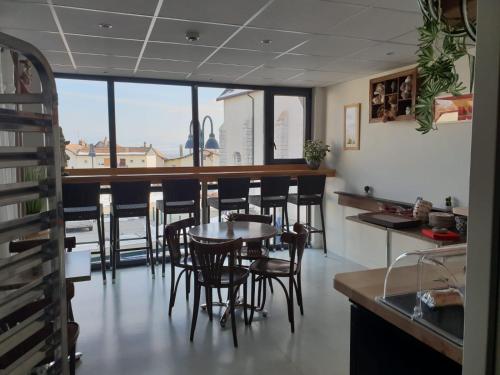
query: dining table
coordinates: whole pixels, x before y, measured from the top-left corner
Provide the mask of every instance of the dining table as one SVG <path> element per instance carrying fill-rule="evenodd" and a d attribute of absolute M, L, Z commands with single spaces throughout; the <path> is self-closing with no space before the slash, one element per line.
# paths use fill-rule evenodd
<path fill-rule="evenodd" d="M 277 235 L 277 229 L 270 224 L 242 221 L 237 222 L 214 222 L 198 225 L 190 228 L 188 235 L 195 240 L 206 242 L 223 242 L 242 238 L 244 242 L 253 242 L 264 241 Z M 225 308 L 220 320 L 220 325 L 224 328 L 230 312 L 229 307 L 229 301 L 214 301 L 213 305 Z M 244 306 L 242 301 L 238 299 L 235 306 L 236 308 L 240 308 Z M 206 311 L 206 304 L 201 306 L 202 310 Z M 253 309 L 259 309 L 255 306 L 248 306 Z"/>

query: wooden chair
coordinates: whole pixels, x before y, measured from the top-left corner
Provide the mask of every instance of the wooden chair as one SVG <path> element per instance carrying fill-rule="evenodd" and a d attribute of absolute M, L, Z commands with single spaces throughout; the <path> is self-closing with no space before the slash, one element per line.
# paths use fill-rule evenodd
<path fill-rule="evenodd" d="M 231 178 L 218 178 L 218 197 L 208 197 L 207 202 L 208 206 L 218 210 L 218 219 L 220 223 L 222 220 L 222 211 L 237 211 L 244 210 L 245 213 L 249 214 L 249 200 L 250 178 L 242 177 L 244 178 Z"/>
<path fill-rule="evenodd" d="M 252 275 L 251 288 L 251 304 L 253 307 L 255 299 L 255 283 L 266 278 L 271 278 L 277 281 L 283 289 L 286 297 L 288 309 L 288 314 L 292 334 L 294 330 L 294 289 L 297 294 L 297 301 L 303 316 L 303 304 L 301 282 L 301 263 L 304 250 L 308 235 L 307 231 L 303 225 L 296 223 L 293 228 L 295 233 L 288 232 L 282 233 L 282 241 L 288 245 L 290 256 L 290 260 L 270 258 L 262 258 L 255 261 L 250 267 L 250 271 Z M 288 289 L 282 281 L 282 278 L 288 278 Z M 250 314 L 249 325 L 252 322 L 254 309 L 252 309 Z"/>
<path fill-rule="evenodd" d="M 207 298 L 207 311 L 209 315 L 209 319 L 212 320 L 212 288 L 228 289 L 228 295 L 234 346 L 238 347 L 236 328 L 235 303 L 240 286 L 243 286 L 243 304 L 245 324 L 248 324 L 247 309 L 247 281 L 249 274 L 249 270 L 236 264 L 236 257 L 242 246 L 242 239 L 236 240 L 220 243 L 203 243 L 193 240 L 190 243 L 190 250 L 194 269 L 195 289 L 194 304 L 190 336 L 190 340 L 193 341 L 200 304 L 200 300 L 201 288 L 204 287 Z M 229 262 L 225 266 L 225 260 Z"/>
<path fill-rule="evenodd" d="M 184 273 L 185 276 L 186 288 L 186 300 L 188 300 L 190 291 L 190 284 L 191 274 L 193 270 L 193 266 L 189 258 L 189 254 L 187 236 L 187 229 L 195 225 L 197 220 L 193 217 L 174 222 L 165 226 L 164 237 L 166 239 L 170 256 L 171 274 L 169 308 L 169 315 L 170 317 L 174 306 L 179 282 Z M 165 273 L 166 251 L 164 246 L 163 250 L 162 265 L 162 274 L 164 277 Z M 183 238 L 184 246 L 184 253 L 181 249 L 181 237 Z M 181 271 L 176 279 L 176 269 L 181 268 Z"/>
<path fill-rule="evenodd" d="M 262 243 L 263 242 L 257 241 L 259 242 L 252 242 L 246 243 L 246 246 L 243 246 L 238 256 L 238 260 L 248 260 L 253 261 L 260 258 L 269 256 L 269 248 Z M 234 214 L 232 217 L 233 221 L 240 222 L 251 222 L 267 224 L 271 224 L 273 220 L 272 216 L 268 215 L 242 214 Z"/>

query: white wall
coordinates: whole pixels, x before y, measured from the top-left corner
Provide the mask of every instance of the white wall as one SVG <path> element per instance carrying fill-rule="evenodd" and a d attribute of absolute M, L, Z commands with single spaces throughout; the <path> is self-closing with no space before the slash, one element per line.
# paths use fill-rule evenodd
<path fill-rule="evenodd" d="M 337 177 L 328 181 L 326 191 L 326 216 L 329 251 L 349 257 L 348 244 L 344 236 L 346 209 L 337 204 L 338 197 L 333 191 L 342 191 L 362 193 L 365 185 L 373 186 L 374 196 L 409 202 L 413 202 L 419 195 L 431 201 L 437 206 L 444 206 L 445 196 L 454 197 L 454 205 L 468 206 L 471 135 L 471 122 L 439 125 L 439 129 L 423 136 L 415 130 L 417 122 L 408 122 L 368 123 L 369 99 L 369 80 L 378 76 L 392 73 L 392 71 L 375 76 L 367 77 L 331 86 L 323 90 L 326 103 L 326 118 L 323 123 L 324 129 L 315 120 L 315 133 L 333 147 L 333 152 L 327 157 L 326 164 L 337 170 Z M 344 105 L 361 102 L 361 138 L 359 151 L 343 151 L 343 127 Z M 456 66 L 465 84 L 469 83 L 468 61 L 464 59 Z M 322 91 L 316 91 L 320 96 Z M 400 70 L 409 68 L 404 66 Z"/>

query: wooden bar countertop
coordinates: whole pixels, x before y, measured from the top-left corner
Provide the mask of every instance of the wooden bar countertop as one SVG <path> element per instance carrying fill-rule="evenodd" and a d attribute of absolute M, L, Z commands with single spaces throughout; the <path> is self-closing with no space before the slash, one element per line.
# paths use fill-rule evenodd
<path fill-rule="evenodd" d="M 365 308 L 425 344 L 449 358 L 458 363 L 462 364 L 462 348 L 420 324 L 414 321 L 402 314 L 376 301 L 376 298 L 383 295 L 385 275 L 386 275 L 386 268 L 337 274 L 334 279 L 334 288 L 338 291 L 346 296 L 354 303 Z M 395 274 L 395 283 L 398 287 L 397 291 L 393 289 L 394 292 L 406 292 L 414 289 L 416 276 L 414 269 L 401 269 L 401 272 Z"/>
<path fill-rule="evenodd" d="M 105 184 L 120 181 L 131 181 L 148 180 L 152 183 L 161 183 L 162 180 L 171 179 L 198 178 L 201 182 L 216 182 L 219 177 L 249 177 L 252 179 L 259 179 L 266 176 L 276 176 L 285 175 L 294 178 L 301 175 L 325 175 L 328 177 L 335 177 L 335 169 L 323 168 L 316 170 L 310 169 L 307 165 L 299 164 L 283 164 L 281 165 L 241 166 L 230 166 L 216 167 L 212 166 L 204 167 L 170 167 L 148 168 L 106 168 L 84 169 L 66 169 L 67 176 L 63 176 L 62 183 L 70 183 L 99 182 Z"/>

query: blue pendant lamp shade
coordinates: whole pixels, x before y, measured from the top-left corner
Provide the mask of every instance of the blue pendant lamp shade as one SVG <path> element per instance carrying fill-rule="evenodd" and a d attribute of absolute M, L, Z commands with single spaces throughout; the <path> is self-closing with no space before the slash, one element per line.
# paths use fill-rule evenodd
<path fill-rule="evenodd" d="M 189 134 L 188 138 L 185 144 L 185 148 L 188 149 L 193 149 L 194 147 L 193 139 L 193 135 L 191 134 Z"/>
<path fill-rule="evenodd" d="M 207 141 L 205 145 L 205 149 L 219 149 L 219 145 L 215 137 L 215 133 L 211 132 Z"/>

